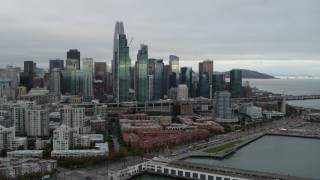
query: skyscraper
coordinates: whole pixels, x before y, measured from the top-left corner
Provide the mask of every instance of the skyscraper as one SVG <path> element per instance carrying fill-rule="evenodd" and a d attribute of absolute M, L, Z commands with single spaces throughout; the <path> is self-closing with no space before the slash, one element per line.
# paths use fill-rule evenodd
<path fill-rule="evenodd" d="M 117 102 L 128 101 L 129 99 L 129 93 L 130 79 L 129 75 L 130 75 L 131 60 L 129 56 L 129 48 L 127 45 L 127 41 L 125 33 L 124 35 L 124 30 L 123 23 L 121 22 L 116 22 L 114 37 L 114 41 L 113 58 L 112 62 L 113 84 L 113 88 L 114 100 Z"/>
<path fill-rule="evenodd" d="M 230 72 L 230 87 L 231 97 L 234 98 L 241 98 L 242 96 L 242 70 L 240 69 L 232 69 Z"/>
<path fill-rule="evenodd" d="M 203 72 L 207 72 L 208 73 L 209 81 L 210 86 L 212 82 L 213 66 L 213 61 L 211 60 L 206 60 L 204 61 L 199 63 L 199 74 Z"/>
<path fill-rule="evenodd" d="M 188 92 L 189 98 L 192 94 L 192 68 L 190 67 L 181 67 L 180 80 L 180 84 L 186 84 L 188 88 Z"/>
<path fill-rule="evenodd" d="M 199 95 L 203 97 L 208 98 L 210 97 L 210 93 L 209 80 L 208 73 L 206 72 L 203 72 L 199 73 Z"/>
<path fill-rule="evenodd" d="M 50 93 L 55 94 L 53 95 L 57 96 L 58 100 L 60 100 L 61 94 L 61 72 L 59 68 L 55 68 L 53 69 L 52 70 L 52 71 L 50 75 Z"/>
<path fill-rule="evenodd" d="M 51 73 L 54 68 L 59 68 L 61 70 L 65 69 L 64 68 L 64 60 L 61 60 L 57 59 L 55 60 L 49 60 L 49 73 Z"/>
<path fill-rule="evenodd" d="M 170 74 L 175 73 L 176 75 L 176 83 L 177 83 L 175 87 L 177 87 L 177 86 L 179 82 L 179 57 L 174 55 L 170 55 L 169 57 L 170 73 Z"/>
<path fill-rule="evenodd" d="M 148 46 L 143 44 L 140 45 L 140 50 L 138 51 L 136 65 L 136 97 L 138 102 L 144 102 L 146 101 L 148 96 L 147 91 L 147 84 L 148 66 Z"/>
<path fill-rule="evenodd" d="M 28 92 L 33 86 L 33 82 L 34 78 L 36 75 L 36 67 L 34 62 L 32 61 L 24 61 L 24 71 L 20 73 L 20 85 L 23 86 L 27 87 Z"/>
<path fill-rule="evenodd" d="M 82 67 L 83 75 L 83 95 L 85 96 L 89 96 L 93 97 L 93 91 L 92 87 L 93 83 L 93 59 L 91 58 L 87 58 L 83 59 L 83 69 Z"/>
<path fill-rule="evenodd" d="M 164 64 L 162 59 L 158 59 L 160 60 L 156 60 L 155 64 L 154 81 L 154 98 L 155 100 L 162 99 L 163 97 L 163 87 L 162 89 L 163 81 L 163 74 Z"/>
<path fill-rule="evenodd" d="M 77 67 L 77 70 L 80 70 L 80 52 L 76 49 L 70 49 L 67 53 L 67 60 L 69 59 L 76 60 L 78 61 L 76 69 Z M 66 65 L 68 65 L 67 63 Z"/>
<path fill-rule="evenodd" d="M 232 95 L 228 92 L 226 91 L 222 91 L 220 92 L 216 92 L 214 95 L 215 106 L 214 111 L 214 116 L 216 120 L 216 118 L 225 119 L 230 119 L 232 115 L 231 100 L 230 102 L 231 96 Z"/>
<path fill-rule="evenodd" d="M 212 95 L 213 97 L 215 93 L 221 91 L 225 90 L 224 89 L 225 77 L 225 75 L 221 73 L 216 73 L 212 75 Z"/>
<path fill-rule="evenodd" d="M 155 63 L 157 59 L 151 58 L 152 59 L 148 59 L 148 75 L 154 75 L 155 67 Z"/>
<path fill-rule="evenodd" d="M 163 92 L 166 96 L 167 94 L 167 92 L 169 88 L 170 74 L 170 65 L 165 65 L 164 68 L 164 73 L 163 88 Z"/>
<path fill-rule="evenodd" d="M 94 98 L 102 99 L 104 94 L 106 93 L 107 85 L 107 66 L 106 62 L 95 62 L 94 65 L 94 73 L 93 90 Z"/>

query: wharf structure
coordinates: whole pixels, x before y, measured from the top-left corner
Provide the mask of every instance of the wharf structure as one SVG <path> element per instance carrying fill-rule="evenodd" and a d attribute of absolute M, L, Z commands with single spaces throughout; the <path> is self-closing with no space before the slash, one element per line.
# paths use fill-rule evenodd
<path fill-rule="evenodd" d="M 178 160 L 169 162 L 165 160 L 154 159 L 152 160 L 148 160 L 135 165 L 119 169 L 109 170 L 108 173 L 108 180 L 117 179 L 129 179 L 140 174 L 147 173 L 165 176 L 176 178 L 191 179 L 216 180 L 231 180 L 258 179 L 266 180 L 271 179 L 288 179 L 292 180 L 301 179 L 305 179 L 298 177 L 284 175 L 265 173 L 239 169 L 220 167 L 219 166 L 205 165 Z"/>

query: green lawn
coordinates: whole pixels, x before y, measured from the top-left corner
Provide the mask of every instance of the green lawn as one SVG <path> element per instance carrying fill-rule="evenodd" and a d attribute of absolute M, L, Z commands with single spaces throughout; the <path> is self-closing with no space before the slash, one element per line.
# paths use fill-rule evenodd
<path fill-rule="evenodd" d="M 204 152 L 213 153 L 217 153 L 229 148 L 233 147 L 238 144 L 242 143 L 242 141 L 238 140 L 237 141 L 233 141 L 219 146 L 211 148 L 205 150 Z"/>

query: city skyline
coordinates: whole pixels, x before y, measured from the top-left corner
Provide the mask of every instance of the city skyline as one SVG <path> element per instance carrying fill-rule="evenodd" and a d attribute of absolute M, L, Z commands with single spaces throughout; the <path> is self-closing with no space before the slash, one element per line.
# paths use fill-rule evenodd
<path fill-rule="evenodd" d="M 133 65 L 141 43 L 149 44 L 149 58 L 163 59 L 167 65 L 170 53 L 180 57 L 180 61 L 187 66 L 191 66 L 193 70 L 198 71 L 198 62 L 208 59 L 213 60 L 215 65 L 214 71 L 226 71 L 236 68 L 249 69 L 275 75 L 303 75 L 320 76 L 318 71 L 320 55 L 318 51 L 320 44 L 317 19 L 319 15 L 317 9 L 319 2 L 315 1 L 267 1 L 248 1 L 218 2 L 205 1 L 201 3 L 190 1 L 170 1 L 146 3 L 141 7 L 136 3 L 125 1 L 91 3 L 84 1 L 68 1 L 44 2 L 35 0 L 34 3 L 15 0 L 2 2 L 0 18 L 6 26 L 0 26 L 0 35 L 2 40 L 0 44 L 0 67 L 4 68 L 6 64 L 22 67 L 24 61 L 30 60 L 36 62 L 38 67 L 48 68 L 50 59 L 65 59 L 65 52 L 70 49 L 79 49 L 82 58 L 92 58 L 96 62 L 100 61 L 107 62 L 110 68 L 112 56 L 114 23 L 118 20 L 126 23 L 126 31 L 128 42 L 132 37 L 134 38 L 130 46 L 130 55 Z M 49 3 L 50 9 L 45 8 Z"/>

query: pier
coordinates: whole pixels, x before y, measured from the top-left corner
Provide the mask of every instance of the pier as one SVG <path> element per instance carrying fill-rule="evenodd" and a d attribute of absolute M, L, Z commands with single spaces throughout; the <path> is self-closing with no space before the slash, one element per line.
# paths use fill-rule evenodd
<path fill-rule="evenodd" d="M 259 139 L 265 135 L 264 133 L 261 133 L 253 137 L 249 137 L 249 139 L 245 138 L 246 139 L 238 139 L 244 141 L 240 143 L 235 145 L 234 147 L 229 148 L 217 153 L 213 153 L 205 152 L 202 149 L 199 151 L 192 152 L 186 157 L 183 159 L 190 157 L 205 157 L 221 159 L 226 157 L 234 153 L 239 149 L 245 146 L 250 143 L 255 141 L 258 139 Z M 220 143 L 219 145 L 221 145 Z"/>

